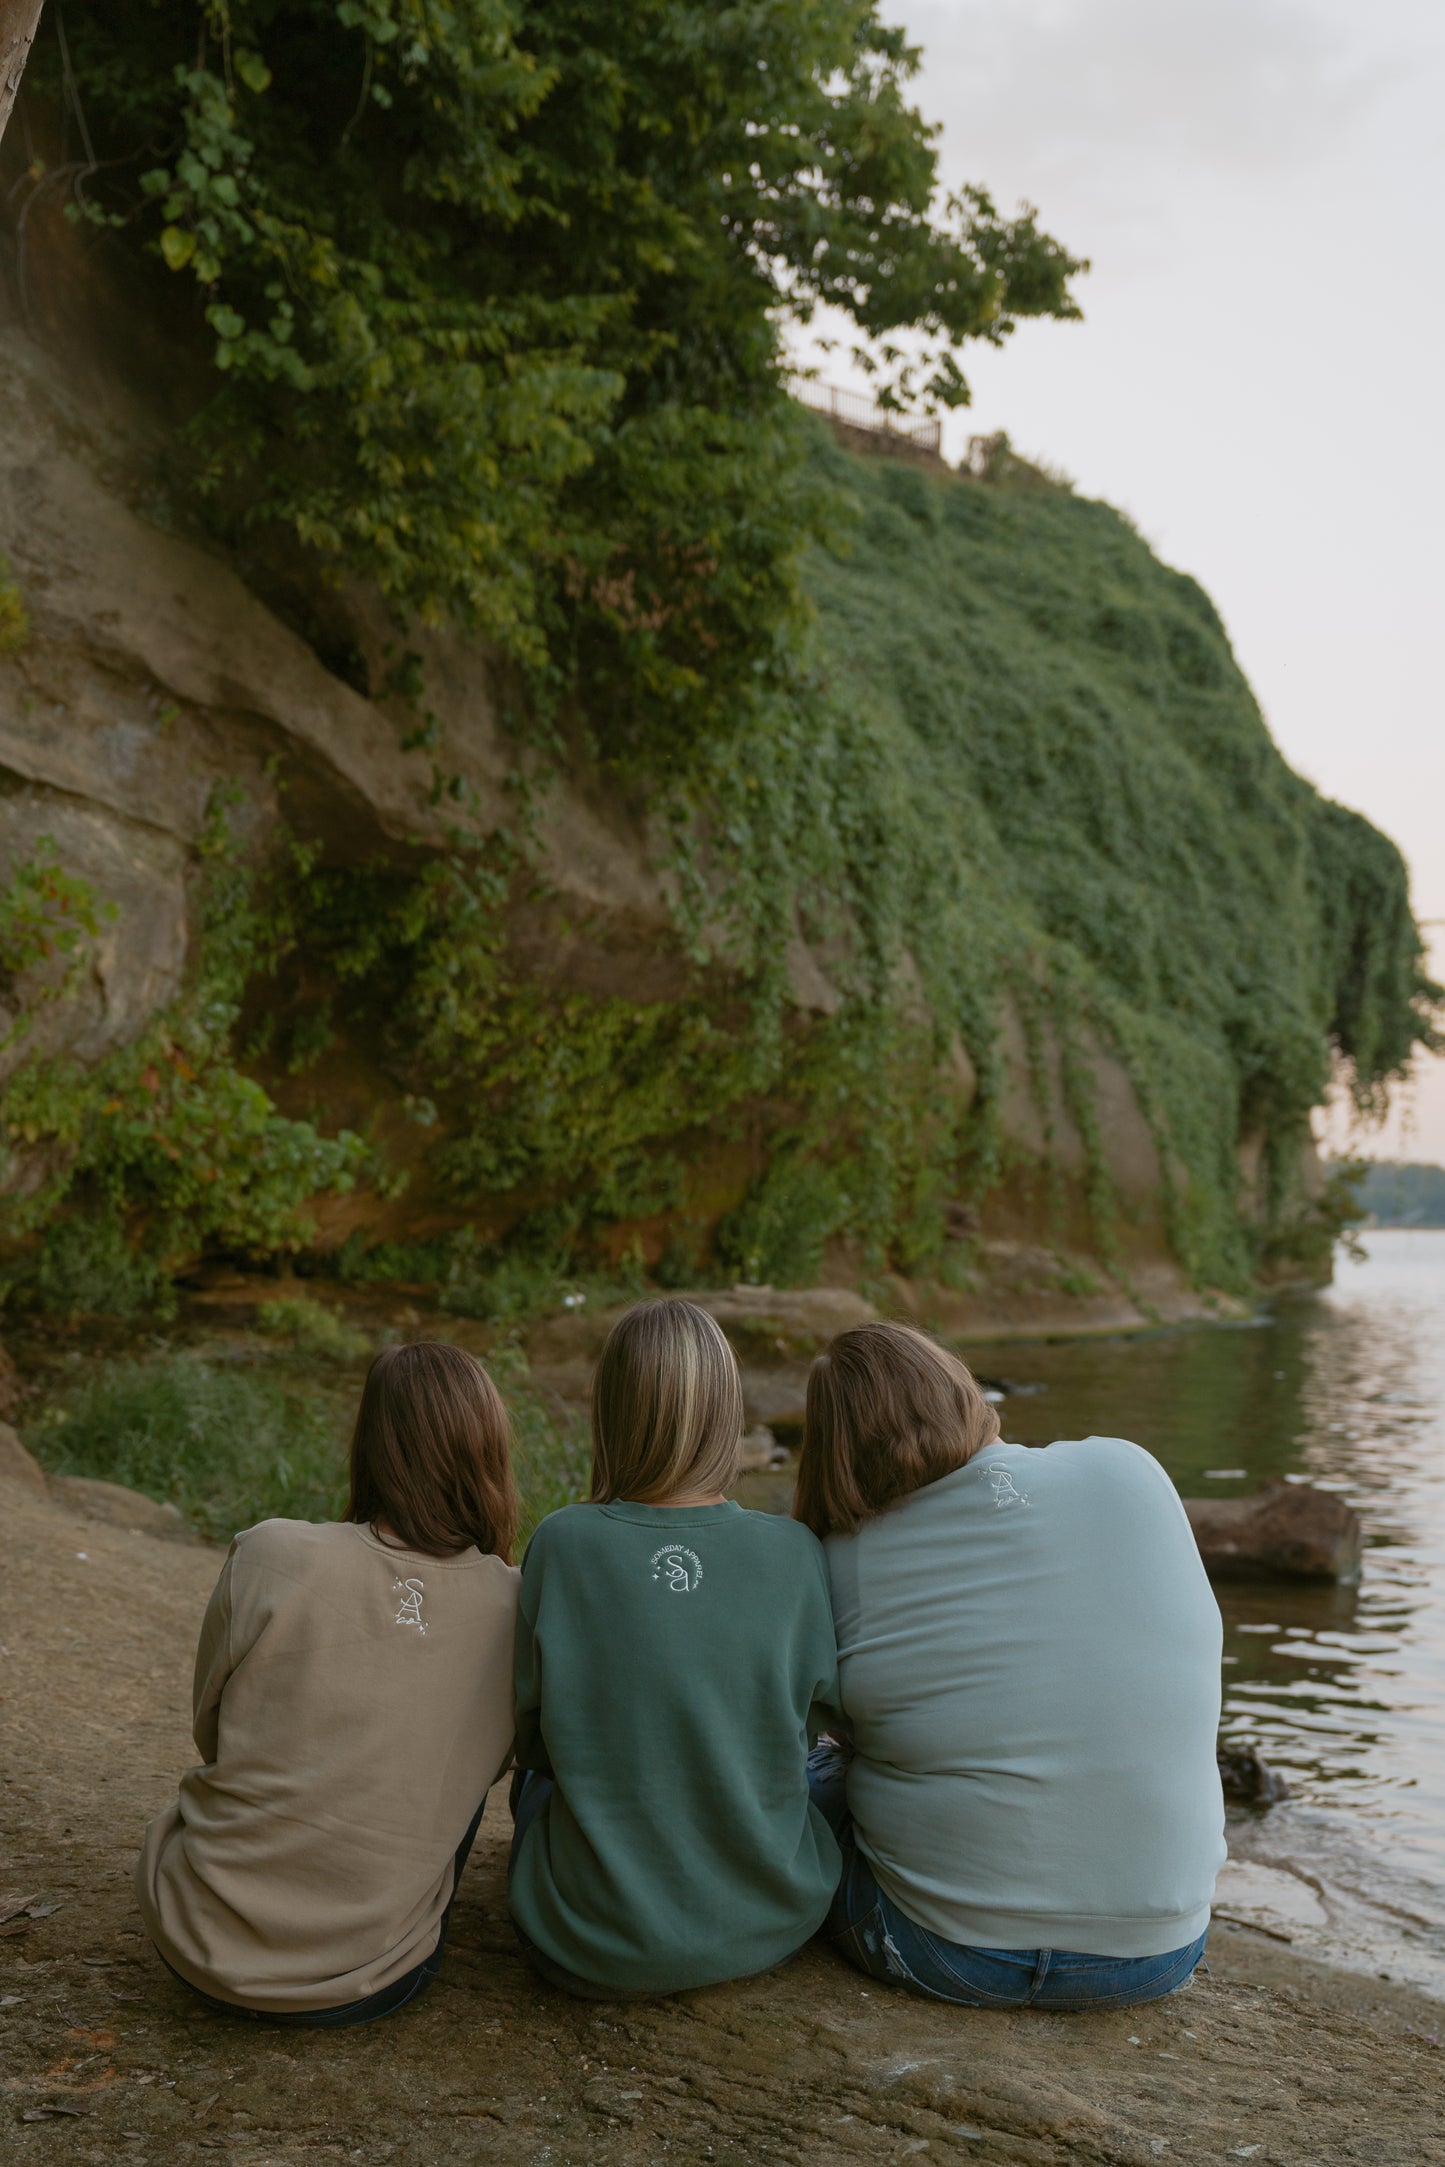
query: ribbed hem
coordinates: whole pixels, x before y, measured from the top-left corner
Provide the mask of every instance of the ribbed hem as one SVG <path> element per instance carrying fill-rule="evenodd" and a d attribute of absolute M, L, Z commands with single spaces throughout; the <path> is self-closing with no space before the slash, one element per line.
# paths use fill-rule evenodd
<path fill-rule="evenodd" d="M 644 1986 L 604 1983 L 576 1974 L 544 1954 L 526 1934 L 513 1915 L 512 1925 L 529 1961 L 546 1982 L 580 1999 L 603 2001 L 611 1999 L 634 2001 L 655 1999 L 676 1993 L 703 1990 L 707 1987 L 769 1976 L 791 1961 L 805 1948 L 827 1916 L 826 1911 L 812 1931 L 779 1957 L 754 1969 L 739 1971 L 731 1969 L 720 1974 Z"/>
<path fill-rule="evenodd" d="M 1212 1913 L 1209 1902 L 1174 1915 L 1118 1916 L 1050 1912 L 1026 1914 L 964 1906 L 938 1907 L 902 1885 L 870 1858 L 869 1862 L 880 1889 L 911 1922 L 955 1946 L 987 1950 L 1051 1950 L 1068 1953 L 1130 1959 L 1165 1955 L 1189 1945 L 1208 1930 Z"/>

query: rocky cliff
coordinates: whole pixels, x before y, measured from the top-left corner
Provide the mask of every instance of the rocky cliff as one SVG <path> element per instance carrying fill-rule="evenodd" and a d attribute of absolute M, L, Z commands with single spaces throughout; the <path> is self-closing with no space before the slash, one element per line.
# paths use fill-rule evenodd
<path fill-rule="evenodd" d="M 1186 1282 L 1231 1281 L 1325 1225 L 1308 1175 L 1307 1118 L 1330 1048 L 1356 1056 L 1361 942 L 1411 932 L 1398 860 L 1372 830 L 1318 801 L 1277 759 L 1207 601 L 1102 506 L 1084 504 L 999 449 L 968 478 L 873 466 L 818 437 L 815 460 L 852 515 L 837 551 L 815 553 L 812 677 L 679 812 L 665 771 L 607 761 L 575 704 L 541 738 L 515 671 L 475 641 L 391 621 L 373 598 L 279 551 L 237 566 L 166 490 L 164 368 L 119 366 L 114 321 L 78 348 L 71 313 L 12 307 L 3 334 L 0 539 L 12 600 L 0 670 L 0 985 L 9 1274 L 34 1294 L 37 1256 L 103 1221 L 105 1257 L 149 1255 L 151 1279 L 211 1254 L 390 1244 L 393 1268 L 435 1278 L 517 1241 L 535 1255 L 624 1256 L 669 1278 L 849 1276 L 892 1269 L 975 1290 L 991 1271 L 1061 1299 L 1083 1292 L 1081 1258 L 1166 1305 Z M 1342 901 L 1320 872 L 1343 835 L 1363 869 Z"/>

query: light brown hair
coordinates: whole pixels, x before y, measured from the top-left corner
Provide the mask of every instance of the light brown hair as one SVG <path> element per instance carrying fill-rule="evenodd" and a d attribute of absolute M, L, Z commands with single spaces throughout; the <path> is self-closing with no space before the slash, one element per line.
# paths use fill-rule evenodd
<path fill-rule="evenodd" d="M 957 1469 L 999 1436 L 999 1417 L 964 1363 L 921 1331 L 899 1324 L 873 1323 L 841 1333 L 812 1365 L 793 1514 L 819 1536 L 850 1531 L 908 1494 Z"/>
<path fill-rule="evenodd" d="M 653 1504 L 675 1495 L 727 1493 L 738 1476 L 743 1426 L 742 1391 L 735 1358 L 719 1326 L 706 1310 L 684 1299 L 673 1297 L 637 1304 L 616 1321 L 606 1341 L 593 1382 L 591 1408 L 593 1462 L 591 1499 L 602 1502 L 621 1499 Z"/>
<path fill-rule="evenodd" d="M 441 1558 L 473 1546 L 510 1564 L 520 1510 L 510 1463 L 511 1424 L 503 1401 L 483 1366 L 462 1349 L 444 1342 L 420 1341 L 382 1349 L 368 1370 L 351 1442 L 348 1520 L 364 1524 L 385 1523 L 399 1546 Z"/>

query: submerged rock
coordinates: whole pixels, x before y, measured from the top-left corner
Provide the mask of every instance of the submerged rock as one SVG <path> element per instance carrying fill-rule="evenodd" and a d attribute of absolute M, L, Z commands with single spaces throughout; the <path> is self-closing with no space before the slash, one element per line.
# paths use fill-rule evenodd
<path fill-rule="evenodd" d="M 1358 1514 L 1338 1495 L 1306 1484 L 1269 1482 L 1251 1497 L 1239 1499 L 1185 1499 L 1184 1503 L 1208 1574 L 1215 1579 L 1295 1579 L 1345 1581 L 1358 1578 L 1361 1558 L 1361 1525 Z"/>
<path fill-rule="evenodd" d="M 1275 1804 L 1289 1797 L 1289 1788 L 1284 1778 L 1266 1763 L 1252 1746 L 1221 1744 L 1216 1754 L 1224 1796 L 1230 1802 L 1263 1805 Z"/>

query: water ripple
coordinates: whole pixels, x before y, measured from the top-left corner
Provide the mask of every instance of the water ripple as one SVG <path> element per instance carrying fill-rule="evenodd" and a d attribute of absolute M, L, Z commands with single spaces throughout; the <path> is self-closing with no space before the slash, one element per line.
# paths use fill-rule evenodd
<path fill-rule="evenodd" d="M 1218 1589 L 1225 1621 L 1225 1734 L 1253 1744 L 1289 1778 L 1291 1802 L 1232 1827 L 1231 1849 L 1249 1871 L 1290 1876 L 1313 1892 L 1288 1930 L 1305 1943 L 1445 1992 L 1445 1232 L 1375 1232 L 1364 1237 L 1365 1263 L 1340 1260 L 1335 1285 L 1317 1297 L 1285 1303 L 1264 1330 L 1165 1332 L 1139 1339 L 1012 1348 L 996 1358 L 1009 1375 L 1048 1391 L 1007 1399 L 1004 1434 L 1030 1444 L 1092 1431 L 1133 1436 L 1159 1457 L 1186 1495 L 1239 1495 L 1254 1482 L 1293 1475 L 1342 1492 L 1362 1515 L 1367 1547 L 1358 1589 L 1233 1585 Z"/>

